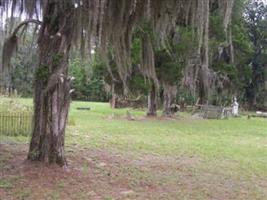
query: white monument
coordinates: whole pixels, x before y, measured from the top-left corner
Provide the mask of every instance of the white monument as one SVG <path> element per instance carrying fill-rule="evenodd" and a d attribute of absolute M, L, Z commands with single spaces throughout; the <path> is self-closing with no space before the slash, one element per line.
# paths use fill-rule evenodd
<path fill-rule="evenodd" d="M 236 98 L 234 98 L 234 101 L 232 105 L 232 112 L 233 116 L 238 116 L 238 113 L 239 105 Z"/>

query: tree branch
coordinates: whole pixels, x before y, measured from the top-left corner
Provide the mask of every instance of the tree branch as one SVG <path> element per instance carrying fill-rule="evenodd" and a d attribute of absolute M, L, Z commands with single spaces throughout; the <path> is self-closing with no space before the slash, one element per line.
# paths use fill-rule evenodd
<path fill-rule="evenodd" d="M 1 69 L 0 70 L 3 70 L 4 68 L 9 66 L 10 60 L 12 56 L 12 55 L 16 49 L 18 41 L 17 38 L 17 34 L 20 29 L 24 26 L 30 23 L 34 23 L 38 25 L 41 25 L 42 23 L 41 21 L 33 19 L 29 19 L 22 22 L 16 27 L 10 37 L 7 38 L 4 43 L 2 53 L 2 66 L 0 66 Z"/>
<path fill-rule="evenodd" d="M 14 30 L 12 34 L 12 36 L 15 36 L 18 32 L 20 29 L 21 28 L 26 25 L 30 23 L 34 23 L 38 25 L 42 25 L 42 22 L 38 20 L 33 19 L 30 19 L 26 20 L 20 23 Z"/>

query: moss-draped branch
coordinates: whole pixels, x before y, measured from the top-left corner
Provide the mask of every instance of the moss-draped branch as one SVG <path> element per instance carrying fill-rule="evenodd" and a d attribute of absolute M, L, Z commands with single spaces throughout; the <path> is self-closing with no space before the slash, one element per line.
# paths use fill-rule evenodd
<path fill-rule="evenodd" d="M 17 35 L 20 30 L 25 26 L 26 26 L 31 23 L 33 23 L 37 25 L 37 26 L 42 24 L 42 22 L 38 20 L 34 19 L 29 19 L 22 22 L 16 27 L 12 33 L 5 41 L 3 46 L 2 59 L 2 70 L 5 70 L 3 69 L 8 68 L 11 58 L 17 47 L 18 43 L 18 39 Z"/>

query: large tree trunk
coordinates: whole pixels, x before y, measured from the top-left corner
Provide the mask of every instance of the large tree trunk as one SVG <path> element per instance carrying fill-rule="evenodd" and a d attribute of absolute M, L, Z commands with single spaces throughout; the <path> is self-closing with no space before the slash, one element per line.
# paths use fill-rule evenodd
<path fill-rule="evenodd" d="M 210 11 L 209 13 L 210 8 L 209 6 L 210 0 L 203 0 L 202 3 L 203 8 L 202 9 L 202 16 L 203 16 L 200 36 L 201 36 L 200 42 L 199 51 L 201 58 L 201 65 L 199 73 L 200 73 L 200 81 L 199 86 L 200 84 L 199 92 L 199 96 L 201 104 L 205 104 L 208 103 L 210 86 L 209 75 L 210 75 L 209 64 L 209 21 Z"/>
<path fill-rule="evenodd" d="M 174 113 L 172 107 L 172 106 L 175 102 L 177 92 L 177 88 L 178 87 L 167 84 L 163 84 L 164 94 L 163 93 L 164 98 L 163 103 L 163 114 L 166 116 L 172 116 Z"/>
<path fill-rule="evenodd" d="M 46 10 L 44 10 L 43 23 L 39 35 L 38 45 L 39 49 L 39 66 L 36 72 L 35 78 L 34 95 L 34 123 L 30 147 L 28 155 L 28 159 L 35 161 L 36 160 L 48 163 L 56 163 L 60 165 L 65 165 L 66 161 L 64 153 L 64 142 L 65 130 L 70 100 L 70 83 L 71 79 L 68 76 L 68 60 L 73 30 L 71 29 L 72 23 L 71 14 L 72 8 L 71 3 L 62 5 L 54 0 L 48 0 Z"/>
<path fill-rule="evenodd" d="M 148 97 L 148 107 L 147 116 L 156 116 L 157 114 L 157 94 L 156 87 L 154 83 L 152 83 L 151 89 L 150 89 Z"/>

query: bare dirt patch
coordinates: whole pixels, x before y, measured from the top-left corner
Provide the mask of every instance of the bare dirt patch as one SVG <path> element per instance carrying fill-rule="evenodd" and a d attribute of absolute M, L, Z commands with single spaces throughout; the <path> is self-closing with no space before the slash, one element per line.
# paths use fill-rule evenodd
<path fill-rule="evenodd" d="M 103 149 L 82 149 L 78 147 L 67 149 L 67 153 L 69 168 L 65 170 L 56 166 L 46 166 L 40 163 L 25 161 L 27 153 L 28 146 L 24 144 L 0 144 L 0 199 L 6 200 L 29 199 L 78 199 L 108 200 L 115 199 L 121 200 L 132 199 L 222 199 L 265 199 L 267 182 L 265 179 L 252 181 L 237 180 L 230 177 L 225 177 L 221 174 L 198 168 L 202 161 L 200 158 L 183 156 L 171 157 L 173 156 L 143 155 L 139 156 Z"/>

